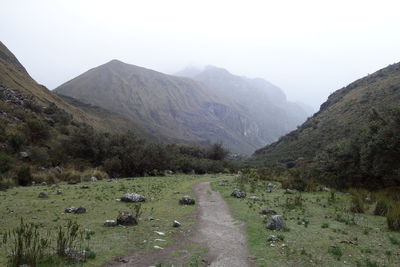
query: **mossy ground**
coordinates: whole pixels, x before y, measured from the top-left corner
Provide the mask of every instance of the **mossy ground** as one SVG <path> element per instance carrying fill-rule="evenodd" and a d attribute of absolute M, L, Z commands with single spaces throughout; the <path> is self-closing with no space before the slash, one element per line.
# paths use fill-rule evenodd
<path fill-rule="evenodd" d="M 373 204 L 365 214 L 355 214 L 348 211 L 352 201 L 350 195 L 336 192 L 334 202 L 329 192 L 313 192 L 301 194 L 302 202 L 300 206 L 293 205 L 295 195 L 285 194 L 282 189 L 275 190 L 271 193 L 266 192 L 268 182 L 260 182 L 255 186 L 251 186 L 256 191 L 246 194 L 262 197 L 264 201 L 256 201 L 248 199 L 237 199 L 230 196 L 233 189 L 239 187 L 236 181 L 232 181 L 226 186 L 220 186 L 218 182 L 212 183 L 213 189 L 219 191 L 227 201 L 235 218 L 246 223 L 249 249 L 254 258 L 256 264 L 260 266 L 400 266 L 400 241 L 400 233 L 389 231 L 387 225 L 385 217 L 372 215 Z M 265 228 L 268 217 L 259 213 L 262 208 L 272 209 L 285 217 L 289 231 L 272 231 Z M 284 240 L 277 243 L 267 242 L 267 237 L 272 234 L 280 237 Z M 251 189 L 249 185 L 244 185 L 247 190 Z"/>
<path fill-rule="evenodd" d="M 183 206 L 178 204 L 178 199 L 186 194 L 194 196 L 191 188 L 194 183 L 204 180 L 209 180 L 216 176 L 210 175 L 171 175 L 164 177 L 155 177 L 119 179 L 112 182 L 101 181 L 95 182 L 89 182 L 72 185 L 61 183 L 56 187 L 46 186 L 20 187 L 13 188 L 6 191 L 0 191 L 0 208 L 2 215 L 0 219 L 0 233 L 9 230 L 18 225 L 21 217 L 27 222 L 33 222 L 41 225 L 43 231 L 50 229 L 55 233 L 55 229 L 60 225 L 65 225 L 68 219 L 76 220 L 84 228 L 88 228 L 95 232 L 90 241 L 90 247 L 97 255 L 95 259 L 88 260 L 84 265 L 89 266 L 98 266 L 117 256 L 126 254 L 135 250 L 145 253 L 151 251 L 155 245 L 164 247 L 173 241 L 172 236 L 176 228 L 172 228 L 172 220 L 179 220 L 182 224 L 181 230 L 195 224 L 189 215 L 195 211 L 195 206 Z M 132 211 L 133 204 L 117 201 L 121 195 L 127 192 L 135 192 L 146 196 L 148 200 L 142 204 L 143 213 L 137 226 L 125 227 L 120 226 L 114 227 L 106 227 L 102 225 L 106 219 L 115 219 L 120 211 Z M 88 211 L 84 214 L 64 214 L 64 209 L 71 206 L 84 206 Z M 6 266 L 6 250 L 2 248 L 0 252 L 0 266 Z M 49 197 L 43 200 L 37 197 L 40 192 L 46 192 Z M 154 231 L 164 232 L 166 236 L 158 236 Z M 57 189 L 62 189 L 64 193 L 60 195 L 55 194 Z M 145 219 L 150 215 L 156 220 L 150 221 Z M 156 242 L 157 238 L 165 239 L 167 242 Z M 88 185 L 90 189 L 82 189 L 81 185 Z"/>

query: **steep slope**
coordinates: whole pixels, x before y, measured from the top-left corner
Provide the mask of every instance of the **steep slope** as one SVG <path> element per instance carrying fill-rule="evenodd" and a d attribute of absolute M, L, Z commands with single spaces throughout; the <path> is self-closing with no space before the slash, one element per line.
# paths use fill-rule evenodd
<path fill-rule="evenodd" d="M 283 163 L 297 160 L 299 157 L 312 158 L 318 152 L 337 141 L 348 138 L 367 122 L 372 110 L 383 111 L 387 108 L 396 105 L 400 104 L 400 62 L 389 66 L 354 82 L 330 95 L 327 101 L 321 105 L 319 112 L 310 118 L 296 130 L 284 136 L 278 141 L 255 152 L 253 159 L 253 163 L 260 165 L 274 165 L 279 162 Z"/>
<path fill-rule="evenodd" d="M 56 94 L 50 91 L 45 87 L 33 80 L 26 70 L 8 48 L 0 41 L 0 86 L 5 89 L 11 89 L 12 91 L 22 95 L 26 98 L 31 98 L 40 105 L 47 107 L 51 104 L 55 104 L 59 108 L 70 114 L 76 122 L 85 123 L 92 126 L 97 129 L 102 131 L 113 132 L 126 131 L 131 130 L 136 132 L 140 135 L 143 135 L 143 131 L 131 120 L 118 114 L 107 111 L 100 108 L 85 108 L 74 106 L 74 103 L 70 101 L 65 101 Z"/>
<path fill-rule="evenodd" d="M 145 129 L 167 141 L 185 143 L 202 143 L 222 141 L 231 151 L 251 154 L 261 144 L 254 141 L 257 137 L 257 127 L 243 110 L 241 106 L 224 99 L 205 86 L 191 79 L 163 74 L 155 71 L 124 63 L 117 60 L 113 60 L 105 64 L 88 71 L 55 89 L 57 93 L 72 97 L 130 117 Z"/>
<path fill-rule="evenodd" d="M 249 117 L 257 128 L 257 145 L 262 146 L 272 142 L 284 134 L 294 129 L 305 120 L 310 113 L 305 110 L 298 104 L 287 101 L 286 96 L 282 90 L 274 85 L 260 78 L 252 79 L 231 74 L 227 70 L 211 66 L 207 66 L 202 70 L 194 68 L 187 68 L 177 73 L 178 76 L 182 76 L 189 77 L 204 84 L 212 89 L 216 93 L 222 97 L 236 103 L 244 108 Z"/>

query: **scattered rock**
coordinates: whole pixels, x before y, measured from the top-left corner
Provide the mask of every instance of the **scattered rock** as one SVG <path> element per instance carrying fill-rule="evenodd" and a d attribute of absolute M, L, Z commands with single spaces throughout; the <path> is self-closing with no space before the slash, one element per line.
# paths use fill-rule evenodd
<path fill-rule="evenodd" d="M 234 189 L 232 193 L 231 192 L 231 196 L 238 198 L 244 198 L 246 197 L 246 193 L 241 191 L 238 189 Z"/>
<path fill-rule="evenodd" d="M 81 206 L 82 207 L 78 207 L 74 212 L 74 213 L 79 214 L 86 213 L 86 208 L 85 208 Z"/>
<path fill-rule="evenodd" d="M 266 226 L 267 229 L 274 230 L 286 229 L 287 227 L 282 215 L 273 215 L 268 222 Z"/>
<path fill-rule="evenodd" d="M 51 187 L 53 187 L 53 188 L 57 187 L 57 184 L 52 184 Z"/>
<path fill-rule="evenodd" d="M 156 245 L 155 247 L 154 245 L 154 249 L 161 249 L 159 250 L 165 249 L 161 247 Z"/>
<path fill-rule="evenodd" d="M 147 219 L 147 221 L 153 221 L 154 219 L 152 216 L 148 216 Z"/>
<path fill-rule="evenodd" d="M 287 194 L 294 194 L 298 192 L 297 190 L 293 189 L 286 189 L 285 192 Z"/>
<path fill-rule="evenodd" d="M 42 182 L 41 184 L 42 186 L 46 186 L 48 184 L 46 182 Z"/>
<path fill-rule="evenodd" d="M 267 241 L 272 242 L 278 242 L 281 240 L 279 238 L 274 235 L 270 235 L 267 240 Z"/>
<path fill-rule="evenodd" d="M 104 222 L 104 226 L 109 226 L 110 227 L 118 225 L 116 224 L 118 223 L 114 220 L 107 220 Z"/>
<path fill-rule="evenodd" d="M 195 200 L 189 196 L 187 195 L 183 196 L 179 201 L 179 204 L 184 205 L 193 205 L 195 204 Z"/>
<path fill-rule="evenodd" d="M 331 192 L 331 189 L 327 187 L 325 187 L 321 189 L 323 190 L 321 191 L 327 192 Z"/>
<path fill-rule="evenodd" d="M 276 215 L 277 213 L 277 212 L 273 210 L 272 210 L 265 209 L 261 210 L 260 214 L 265 215 Z"/>
<path fill-rule="evenodd" d="M 66 182 L 71 185 L 79 184 L 78 183 L 78 181 L 73 180 Z"/>
<path fill-rule="evenodd" d="M 97 178 L 93 176 L 93 177 L 90 178 L 90 181 L 92 182 L 96 182 L 99 180 Z"/>
<path fill-rule="evenodd" d="M 87 185 L 83 185 L 79 188 L 84 189 L 89 189 L 89 186 Z"/>
<path fill-rule="evenodd" d="M 228 185 L 224 182 L 220 182 L 219 185 L 220 186 L 226 186 Z"/>
<path fill-rule="evenodd" d="M 138 224 L 136 218 L 133 217 L 132 214 L 131 214 L 127 212 L 123 212 L 118 215 L 117 220 L 116 220 L 118 225 L 129 226 L 133 225 L 137 225 Z"/>
<path fill-rule="evenodd" d="M 63 194 L 63 193 L 62 189 L 57 189 L 57 195 L 59 195 Z"/>
<path fill-rule="evenodd" d="M 134 193 L 126 193 L 121 197 L 121 201 L 128 202 L 144 202 L 146 199 L 146 197 L 142 195 Z"/>
<path fill-rule="evenodd" d="M 86 213 L 86 208 L 85 208 L 81 206 L 82 207 L 75 208 L 77 207 L 69 207 L 65 209 L 65 213 L 72 213 L 79 214 Z"/>
<path fill-rule="evenodd" d="M 180 194 L 180 192 L 179 191 L 175 191 L 174 194 Z"/>
<path fill-rule="evenodd" d="M 153 232 L 161 236 L 165 236 L 165 233 L 157 231 L 155 231 Z"/>
<path fill-rule="evenodd" d="M 262 201 L 262 198 L 261 198 L 257 196 L 251 196 L 247 198 L 257 201 Z"/>
<path fill-rule="evenodd" d="M 156 239 L 153 241 L 160 242 L 166 242 L 166 240 L 162 239 Z"/>
<path fill-rule="evenodd" d="M 48 198 L 48 195 L 44 192 L 40 192 L 38 196 L 40 198 Z"/>
<path fill-rule="evenodd" d="M 227 183 L 230 181 L 227 179 L 222 179 L 222 182 Z"/>
<path fill-rule="evenodd" d="M 58 173 L 61 173 L 62 171 L 61 167 L 57 166 L 54 168 Z"/>
<path fill-rule="evenodd" d="M 172 224 L 173 227 L 180 227 L 181 225 L 181 223 L 175 220 L 174 220 Z"/>
<path fill-rule="evenodd" d="M 25 159 L 29 158 L 29 154 L 26 152 L 21 152 L 20 151 L 19 156 L 21 159 Z"/>
<path fill-rule="evenodd" d="M 166 173 L 170 175 L 174 174 L 174 172 L 170 170 L 167 170 Z"/>

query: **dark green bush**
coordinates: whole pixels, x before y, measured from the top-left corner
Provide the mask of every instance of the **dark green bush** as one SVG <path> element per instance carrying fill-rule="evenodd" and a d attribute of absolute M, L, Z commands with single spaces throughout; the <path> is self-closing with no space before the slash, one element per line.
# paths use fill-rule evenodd
<path fill-rule="evenodd" d="M 40 147 L 32 147 L 29 151 L 30 159 L 35 163 L 42 166 L 46 166 L 47 167 L 49 163 L 49 155 L 46 148 Z"/>
<path fill-rule="evenodd" d="M 386 216 L 387 220 L 388 228 L 393 231 L 400 231 L 400 203 L 396 203 L 392 206 L 394 207 L 391 207 Z"/>
<path fill-rule="evenodd" d="M 26 122 L 27 129 L 27 133 L 31 142 L 35 143 L 48 139 L 50 136 L 50 130 L 48 125 L 44 122 L 40 120 L 36 119 L 31 119 Z"/>
<path fill-rule="evenodd" d="M 13 159 L 12 157 L 4 153 L 0 152 L 0 173 L 4 173 L 11 169 L 12 165 Z"/>
<path fill-rule="evenodd" d="M 23 186 L 27 186 L 31 184 L 32 184 L 33 178 L 31 174 L 31 172 L 30 167 L 22 167 L 18 170 L 17 175 L 17 181 L 18 185 Z"/>

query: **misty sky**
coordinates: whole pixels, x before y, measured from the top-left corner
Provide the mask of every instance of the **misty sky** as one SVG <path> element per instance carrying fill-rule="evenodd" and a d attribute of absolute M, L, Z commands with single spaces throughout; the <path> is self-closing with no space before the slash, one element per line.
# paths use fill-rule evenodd
<path fill-rule="evenodd" d="M 188 65 L 200 66 L 209 64 L 225 68 L 233 73 L 253 77 L 261 77 L 281 87 L 291 100 L 304 102 L 317 108 L 329 94 L 353 81 L 390 64 L 400 61 L 400 1 L 336 0 L 276 1 L 266 1 L 203 0 L 199 1 L 183 0 L 138 1 L 64 0 L 0 0 L 1 13 L 0 20 L 0 39 L 20 60 L 35 80 L 51 89 L 89 69 L 114 59 L 172 74 Z"/>

